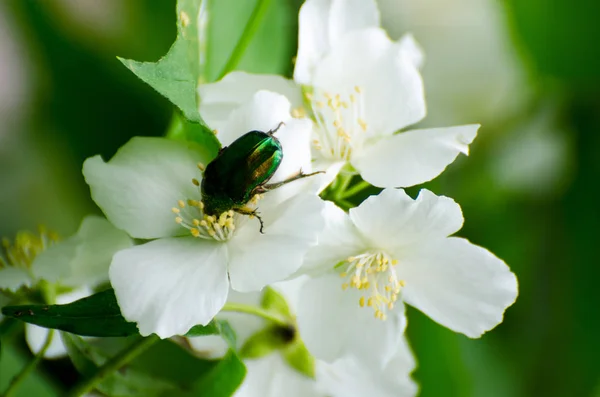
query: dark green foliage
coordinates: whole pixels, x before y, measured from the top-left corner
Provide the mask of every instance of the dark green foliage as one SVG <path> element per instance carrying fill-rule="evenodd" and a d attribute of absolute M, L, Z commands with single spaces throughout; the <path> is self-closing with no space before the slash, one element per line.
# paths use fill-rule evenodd
<path fill-rule="evenodd" d="M 113 290 L 109 289 L 71 303 L 62 305 L 32 305 L 10 306 L 2 308 L 2 315 L 12 317 L 28 323 L 48 328 L 56 329 L 84 336 L 96 336 L 100 337 L 133 335 L 138 333 L 135 323 L 127 322 L 122 316 Z"/>

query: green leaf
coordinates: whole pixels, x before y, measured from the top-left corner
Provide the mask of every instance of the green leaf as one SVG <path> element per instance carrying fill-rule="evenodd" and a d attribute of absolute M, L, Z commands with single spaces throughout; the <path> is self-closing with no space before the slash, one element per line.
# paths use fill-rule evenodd
<path fill-rule="evenodd" d="M 108 289 L 71 303 L 62 305 L 32 305 L 10 306 L 2 308 L 2 314 L 10 318 L 18 319 L 27 323 L 34 324 L 42 327 L 56 329 L 83 336 L 111 337 L 135 335 L 139 334 L 135 323 L 129 322 L 122 316 L 115 296 L 114 289 Z M 214 335 L 222 335 L 230 346 L 235 346 L 235 333 L 226 321 L 215 320 L 206 326 L 196 325 L 189 330 L 186 336 Z"/>
<path fill-rule="evenodd" d="M 176 389 L 175 385 L 156 377 L 136 370 L 128 366 L 121 370 L 113 373 L 108 376 L 95 386 L 97 389 L 104 394 L 111 396 L 129 397 L 160 396 L 169 393 L 173 393 Z M 76 335 L 61 333 L 62 339 L 66 347 L 70 357 L 77 370 L 84 376 L 92 376 L 97 372 L 99 367 L 104 364 L 110 359 L 109 355 Z"/>
<path fill-rule="evenodd" d="M 246 374 L 246 368 L 244 364 L 236 354 L 230 350 L 228 354 L 209 372 L 200 380 L 194 385 L 193 392 L 185 396 L 206 397 L 227 397 L 232 396 L 242 383 Z"/>
<path fill-rule="evenodd" d="M 221 335 L 230 347 L 230 348 L 235 349 L 236 343 L 236 336 L 234 331 L 228 322 L 223 320 L 214 320 L 206 326 L 197 325 L 191 328 L 185 335 L 187 337 L 195 337 L 211 335 Z"/>
<path fill-rule="evenodd" d="M 271 311 L 280 315 L 284 318 L 289 319 L 293 318 L 291 311 L 287 302 L 283 296 L 271 287 L 267 287 L 263 293 L 261 303 L 261 307 L 269 311 Z"/>
<path fill-rule="evenodd" d="M 47 328 L 56 329 L 84 336 L 95 336 L 100 337 L 133 335 L 138 333 L 136 325 L 124 319 L 120 311 L 113 289 L 109 289 L 68 304 L 60 305 L 33 305 L 9 306 L 2 308 L 2 315 Z"/>
<path fill-rule="evenodd" d="M 198 112 L 197 93 L 197 88 L 203 73 L 201 69 L 201 57 L 204 53 L 205 40 L 203 30 L 199 29 L 198 22 L 204 20 L 200 14 L 204 12 L 205 4 L 204 0 L 178 0 L 177 5 L 177 26 L 178 36 L 166 55 L 156 62 L 140 62 L 126 59 L 118 58 L 122 63 L 141 79 L 167 98 L 180 109 L 188 119 L 197 122 L 201 122 L 201 118 Z"/>
<path fill-rule="evenodd" d="M 166 135 L 167 138 L 180 141 L 191 142 L 198 144 L 198 149 L 205 158 L 211 160 L 216 157 L 221 147 L 221 144 L 213 132 L 207 127 L 200 123 L 190 121 L 186 119 L 177 112 L 175 112 L 172 119 Z"/>
<path fill-rule="evenodd" d="M 284 358 L 290 366 L 299 372 L 311 378 L 315 378 L 315 362 L 314 358 L 310 353 L 302 341 L 299 338 L 296 342 L 290 345 L 282 352 Z"/>

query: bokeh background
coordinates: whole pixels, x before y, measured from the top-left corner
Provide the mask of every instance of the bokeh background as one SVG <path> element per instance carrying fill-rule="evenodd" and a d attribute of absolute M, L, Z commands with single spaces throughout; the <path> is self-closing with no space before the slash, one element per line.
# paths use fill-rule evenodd
<path fill-rule="evenodd" d="M 584 0 L 379 0 L 384 25 L 393 39 L 411 31 L 426 51 L 425 78 L 429 117 L 421 124 L 433 127 L 475 122 L 483 125 L 469 157 L 460 159 L 426 188 L 454 198 L 461 204 L 467 221 L 460 234 L 498 254 L 519 275 L 520 296 L 499 327 L 479 340 L 471 340 L 439 326 L 415 310 L 409 310 L 409 336 L 420 365 L 414 376 L 421 384 L 422 397 L 564 397 L 600 397 L 600 135 L 600 2 Z M 80 172 L 84 158 L 100 153 L 107 159 L 133 135 L 159 136 L 165 131 L 173 111 L 171 104 L 125 69 L 115 56 L 151 62 L 165 54 L 175 37 L 175 0 L 1 0 L 0 5 L 0 235 L 12 237 L 16 231 L 44 224 L 66 236 L 74 232 L 84 215 L 97 212 Z M 298 0 L 273 0 L 268 15 L 239 66 L 246 71 L 291 75 L 296 48 Z M 212 0 L 209 30 L 207 76 L 214 79 L 235 44 L 254 5 L 254 0 Z M 68 360 L 46 361 L 17 395 L 28 396 L 57 396 L 77 377 Z M 17 336 L 11 344 L 3 344 L 0 365 L 0 391 L 30 356 L 27 346 Z"/>

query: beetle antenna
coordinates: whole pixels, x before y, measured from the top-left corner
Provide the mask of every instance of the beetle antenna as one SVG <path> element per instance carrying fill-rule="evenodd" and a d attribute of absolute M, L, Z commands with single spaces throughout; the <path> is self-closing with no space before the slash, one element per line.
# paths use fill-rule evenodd
<path fill-rule="evenodd" d="M 270 136 L 271 136 L 279 130 L 281 126 L 285 125 L 285 123 L 283 121 L 279 123 L 276 128 L 271 130 L 266 133 Z"/>

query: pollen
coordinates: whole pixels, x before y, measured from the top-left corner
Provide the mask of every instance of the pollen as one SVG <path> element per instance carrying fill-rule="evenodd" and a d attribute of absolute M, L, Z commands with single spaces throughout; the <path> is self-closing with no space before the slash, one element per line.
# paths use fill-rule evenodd
<path fill-rule="evenodd" d="M 48 231 L 45 227 L 41 226 L 37 234 L 27 231 L 21 231 L 17 233 L 13 242 L 7 238 L 3 238 L 0 248 L 0 269 L 8 267 L 14 267 L 26 270 L 30 269 L 31 265 L 36 257 L 50 246 L 54 244 L 60 240 L 58 235 L 52 231 Z"/>
<path fill-rule="evenodd" d="M 387 319 L 387 312 L 393 310 L 402 288 L 406 285 L 405 281 L 399 279 L 396 270 L 396 266 L 398 261 L 385 252 L 367 252 L 362 254 L 348 257 L 341 268 L 339 275 L 343 280 L 342 289 L 354 288 L 364 293 L 359 300 L 359 307 L 369 307 L 373 309 L 375 318 L 382 320 Z"/>
<path fill-rule="evenodd" d="M 368 139 L 369 126 L 364 116 L 364 104 L 362 87 L 356 86 L 348 93 L 337 93 L 315 90 L 314 95 L 310 97 L 306 97 L 313 113 L 316 125 L 315 132 L 315 149 L 322 153 L 324 157 L 334 160 L 350 161 L 356 149 L 363 147 Z"/>
<path fill-rule="evenodd" d="M 300 106 L 299 107 L 292 109 L 292 111 L 291 113 L 293 118 L 301 118 L 306 117 L 307 113 L 304 107 Z"/>
<path fill-rule="evenodd" d="M 233 211 L 229 210 L 217 215 L 210 215 L 205 213 L 205 205 L 201 199 L 200 181 L 193 177 L 192 184 L 198 189 L 197 198 L 189 198 L 177 200 L 176 205 L 170 209 L 175 216 L 175 222 L 184 228 L 188 230 L 193 237 L 224 242 L 230 240 L 233 236 L 237 228 L 249 218 Z M 257 193 L 247 204 L 251 210 L 263 196 Z M 200 171 L 204 169 L 204 165 L 198 162 L 197 167 Z"/>

